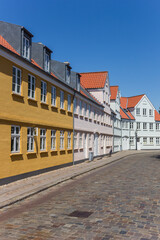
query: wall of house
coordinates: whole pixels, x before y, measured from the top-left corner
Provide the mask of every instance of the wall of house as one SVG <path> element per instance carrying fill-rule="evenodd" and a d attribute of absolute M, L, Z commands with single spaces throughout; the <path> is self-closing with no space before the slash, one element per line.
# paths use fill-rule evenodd
<path fill-rule="evenodd" d="M 49 77 L 43 78 L 44 74 L 38 75 L 38 70 L 35 71 L 33 66 L 33 72 L 28 70 L 28 69 L 32 70 L 32 67 L 28 67 L 24 68 L 24 62 L 21 66 L 21 61 L 16 60 L 16 56 L 14 61 L 9 60 L 8 54 L 6 54 L 6 58 L 0 55 L 0 77 L 1 81 L 0 88 L 1 92 L 0 97 L 0 130 L 1 134 L 0 143 L 0 154 L 1 152 L 0 161 L 1 166 L 0 173 L 0 179 L 20 174 L 67 163 L 72 162 L 73 161 L 72 152 L 72 145 L 71 149 L 67 149 L 67 135 L 68 131 L 73 132 L 73 104 L 71 104 L 71 112 L 67 112 L 67 100 L 68 92 L 62 88 L 56 86 L 54 80 L 53 83 L 47 81 Z M 12 91 L 12 70 L 13 66 L 18 67 L 21 71 L 22 76 L 21 95 L 15 94 Z M 20 126 L 20 153 L 11 153 L 11 126 L 13 125 Z M 36 137 L 34 142 L 35 146 L 33 153 L 27 153 L 27 127 L 38 127 L 38 136 Z M 35 101 L 28 98 L 28 74 L 32 74 L 36 79 Z M 46 128 L 46 151 L 40 152 L 40 128 Z M 46 81 L 47 87 L 47 104 L 42 104 L 40 100 L 41 98 L 41 80 Z M 57 92 L 57 107 L 51 107 L 51 86 L 55 84 Z M 57 130 L 56 134 L 56 151 L 51 151 L 51 129 Z M 64 137 L 65 146 L 63 151 L 60 150 L 60 130 L 64 130 L 65 138 Z M 64 103 L 65 109 L 60 111 L 60 90 L 64 90 Z M 70 91 L 71 96 L 73 101 L 73 95 Z"/>

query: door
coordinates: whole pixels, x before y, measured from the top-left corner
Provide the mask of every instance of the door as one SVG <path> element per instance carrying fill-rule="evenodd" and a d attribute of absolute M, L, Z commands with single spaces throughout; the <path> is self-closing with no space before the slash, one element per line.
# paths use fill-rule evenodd
<path fill-rule="evenodd" d="M 138 136 L 137 141 L 137 150 L 141 150 L 141 146 L 140 139 Z"/>

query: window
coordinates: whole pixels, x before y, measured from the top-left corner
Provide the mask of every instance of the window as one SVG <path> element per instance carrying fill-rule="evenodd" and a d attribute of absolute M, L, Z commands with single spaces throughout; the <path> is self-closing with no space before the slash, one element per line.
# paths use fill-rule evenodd
<path fill-rule="evenodd" d="M 78 99 L 74 98 L 74 113 L 77 113 L 77 100 Z"/>
<path fill-rule="evenodd" d="M 130 137 L 130 144 L 133 145 L 134 143 L 134 137 Z"/>
<path fill-rule="evenodd" d="M 159 145 L 160 143 L 160 138 L 158 137 L 156 137 L 156 145 Z"/>
<path fill-rule="evenodd" d="M 149 123 L 149 129 L 152 130 L 153 130 L 153 123 Z"/>
<path fill-rule="evenodd" d="M 60 91 L 60 108 L 63 109 L 64 109 L 64 92 L 62 91 Z"/>
<path fill-rule="evenodd" d="M 28 75 L 28 96 L 29 98 L 33 98 L 34 100 L 35 96 L 35 77 L 31 75 Z"/>
<path fill-rule="evenodd" d="M 42 151 L 46 150 L 46 129 L 40 129 L 40 150 Z"/>
<path fill-rule="evenodd" d="M 60 148 L 61 150 L 64 149 L 64 131 L 60 131 Z"/>
<path fill-rule="evenodd" d="M 54 150 L 56 149 L 56 130 L 51 130 L 51 149 Z"/>
<path fill-rule="evenodd" d="M 82 148 L 83 146 L 82 133 L 79 133 L 79 148 Z"/>
<path fill-rule="evenodd" d="M 144 116 L 148 115 L 146 113 L 146 108 L 143 108 L 143 116 Z"/>
<path fill-rule="evenodd" d="M 71 111 L 71 95 L 68 94 L 68 111 Z"/>
<path fill-rule="evenodd" d="M 74 132 L 74 149 L 77 149 L 78 144 L 77 143 L 77 132 Z"/>
<path fill-rule="evenodd" d="M 70 83 L 70 69 L 67 65 L 66 70 L 66 81 L 69 85 Z"/>
<path fill-rule="evenodd" d="M 147 138 L 145 136 L 143 139 L 143 144 L 147 144 Z"/>
<path fill-rule="evenodd" d="M 67 146 L 69 150 L 70 148 L 71 150 L 71 132 L 68 132 Z"/>
<path fill-rule="evenodd" d="M 133 122 L 130 122 L 130 129 L 133 129 Z"/>
<path fill-rule="evenodd" d="M 41 102 L 46 103 L 46 99 L 47 89 L 47 83 L 43 81 L 41 81 Z"/>
<path fill-rule="evenodd" d="M 159 123 L 156 123 L 156 130 L 159 130 Z"/>
<path fill-rule="evenodd" d="M 52 86 L 51 91 L 51 104 L 52 106 L 56 106 L 56 87 Z"/>
<path fill-rule="evenodd" d="M 30 58 L 29 49 L 30 46 L 29 39 L 24 36 L 23 39 L 23 50 L 22 54 L 24 58 L 29 59 Z"/>
<path fill-rule="evenodd" d="M 124 130 L 125 126 L 125 122 L 122 122 L 122 127 Z"/>
<path fill-rule="evenodd" d="M 79 100 L 79 115 L 82 115 L 82 102 L 83 101 Z"/>
<path fill-rule="evenodd" d="M 89 140 L 88 138 L 89 143 L 89 147 L 92 147 L 91 134 L 89 134 Z"/>
<path fill-rule="evenodd" d="M 87 105 L 88 104 L 84 103 L 84 115 L 86 118 L 87 110 Z"/>
<path fill-rule="evenodd" d="M 150 140 L 150 144 L 153 144 L 153 137 L 151 137 Z"/>
<path fill-rule="evenodd" d="M 137 130 L 140 130 L 140 122 L 137 122 Z"/>
<path fill-rule="evenodd" d="M 140 108 L 136 108 L 136 115 L 140 115 Z"/>
<path fill-rule="evenodd" d="M 92 106 L 88 105 L 88 113 L 89 119 L 91 116 L 91 107 Z"/>
<path fill-rule="evenodd" d="M 147 130 L 147 123 L 143 123 L 143 130 Z"/>
<path fill-rule="evenodd" d="M 27 130 L 27 151 L 34 151 L 34 128 L 28 127 Z"/>
<path fill-rule="evenodd" d="M 19 152 L 20 150 L 20 127 L 18 126 L 11 126 L 11 152 L 14 153 Z"/>
<path fill-rule="evenodd" d="M 21 70 L 15 67 L 13 67 L 13 72 L 12 87 L 12 91 L 19 94 L 21 93 Z"/>
<path fill-rule="evenodd" d="M 77 76 L 77 91 L 80 91 L 80 77 L 78 73 Z"/>
<path fill-rule="evenodd" d="M 128 122 L 126 120 L 125 124 L 125 128 L 128 129 Z"/>
<path fill-rule="evenodd" d="M 93 112 L 94 116 L 94 120 L 96 120 L 96 112 L 94 108 Z"/>
<path fill-rule="evenodd" d="M 153 110 L 151 109 L 149 109 L 149 116 L 153 116 Z"/>
<path fill-rule="evenodd" d="M 45 53 L 44 62 L 44 70 L 48 72 L 49 72 L 49 54 L 47 53 Z"/>

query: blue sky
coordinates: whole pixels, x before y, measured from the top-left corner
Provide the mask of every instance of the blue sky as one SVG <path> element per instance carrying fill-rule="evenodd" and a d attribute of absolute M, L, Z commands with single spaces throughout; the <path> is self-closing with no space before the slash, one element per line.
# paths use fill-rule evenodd
<path fill-rule="evenodd" d="M 42 42 L 53 50 L 52 58 L 61 61 L 69 61 L 74 71 L 80 72 L 99 71 L 109 71 L 110 85 L 119 85 L 122 96 L 131 96 L 145 93 L 157 109 L 160 107 L 160 0 L 64 0 L 48 0 L 44 1 L 30 0 L 26 1 L 18 0 L 0 0 L 0 12 L 1 20 L 25 26 L 34 36 L 33 41 L 38 42 Z"/>

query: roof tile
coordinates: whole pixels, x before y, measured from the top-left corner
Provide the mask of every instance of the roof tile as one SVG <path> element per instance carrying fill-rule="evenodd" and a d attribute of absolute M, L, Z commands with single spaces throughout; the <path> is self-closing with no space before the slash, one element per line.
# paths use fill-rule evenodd
<path fill-rule="evenodd" d="M 86 88 L 92 89 L 99 88 L 104 88 L 107 76 L 108 76 L 108 72 L 106 71 L 102 72 L 94 72 L 80 73 L 81 76 L 80 80 L 81 78 L 81 84 Z"/>
<path fill-rule="evenodd" d="M 110 100 L 116 100 L 118 90 L 118 86 L 110 86 L 111 95 Z"/>
<path fill-rule="evenodd" d="M 160 121 L 160 115 L 155 109 L 155 121 Z"/>

